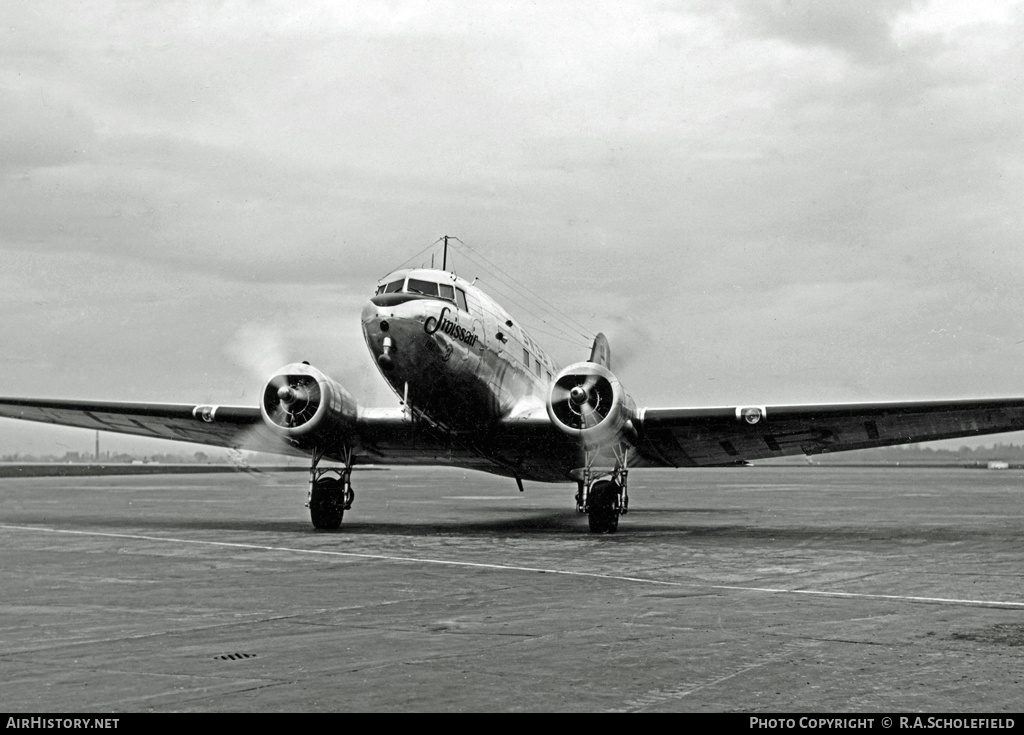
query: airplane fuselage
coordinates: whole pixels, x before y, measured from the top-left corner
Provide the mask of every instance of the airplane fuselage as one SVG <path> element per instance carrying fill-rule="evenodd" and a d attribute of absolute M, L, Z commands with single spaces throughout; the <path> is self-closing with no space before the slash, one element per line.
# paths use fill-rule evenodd
<path fill-rule="evenodd" d="M 472 284 L 447 271 L 427 269 L 398 270 L 381 279 L 379 287 L 362 311 L 362 329 L 366 343 L 383 377 L 410 410 L 442 426 L 458 431 L 479 429 L 502 420 L 545 411 L 545 401 L 557 368 L 551 359 L 504 309 Z"/>

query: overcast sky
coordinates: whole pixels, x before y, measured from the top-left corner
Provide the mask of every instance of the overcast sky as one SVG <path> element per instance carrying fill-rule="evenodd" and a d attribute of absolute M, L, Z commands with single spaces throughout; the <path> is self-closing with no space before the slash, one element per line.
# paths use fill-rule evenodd
<path fill-rule="evenodd" d="M 609 334 L 618 376 L 642 407 L 1024 395 L 1024 14 L 1017 3 L 943 1 L 710 0 L 706 2 L 332 2 L 0 3 L 0 392 L 7 395 L 255 404 L 264 373 L 278 362 L 309 359 L 373 406 L 396 403 L 370 362 L 359 329 L 359 311 L 380 277 L 446 233 L 458 237 L 587 327 Z M 57 451 L 66 438 L 0 420 L 0 451 Z M 587 357 L 587 346 L 536 336 L 562 364 Z M 454 253 L 455 270 L 487 288 L 495 276 Z M 79 432 L 71 449 L 90 449 L 92 434 Z"/>

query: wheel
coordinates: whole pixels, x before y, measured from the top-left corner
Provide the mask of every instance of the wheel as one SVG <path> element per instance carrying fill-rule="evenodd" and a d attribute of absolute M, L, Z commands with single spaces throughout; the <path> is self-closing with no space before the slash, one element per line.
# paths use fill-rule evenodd
<path fill-rule="evenodd" d="M 614 533 L 617 529 L 620 512 L 618 505 L 619 487 L 612 481 L 604 480 L 593 483 L 588 498 L 588 518 L 590 531 L 594 533 Z"/>
<path fill-rule="evenodd" d="M 340 479 L 328 478 L 321 478 L 314 483 L 310 496 L 309 507 L 312 524 L 318 530 L 335 530 L 340 527 L 344 512 L 344 484 Z"/>

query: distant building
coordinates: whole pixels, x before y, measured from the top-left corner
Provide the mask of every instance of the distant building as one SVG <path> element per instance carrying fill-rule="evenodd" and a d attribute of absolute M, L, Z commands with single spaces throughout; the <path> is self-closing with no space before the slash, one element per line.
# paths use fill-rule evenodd
<path fill-rule="evenodd" d="M 991 460 L 987 462 L 987 469 L 998 470 L 1009 469 L 1009 464 L 1007 461 L 997 460 Z"/>

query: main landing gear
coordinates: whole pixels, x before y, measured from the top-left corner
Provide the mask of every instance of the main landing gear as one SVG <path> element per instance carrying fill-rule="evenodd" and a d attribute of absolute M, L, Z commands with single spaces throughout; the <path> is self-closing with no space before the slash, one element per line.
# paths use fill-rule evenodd
<path fill-rule="evenodd" d="M 611 480 L 592 480 L 589 471 L 585 473 L 584 480 L 578 481 L 577 510 L 588 515 L 589 527 L 592 533 L 610 534 L 617 531 L 619 516 L 628 513 L 627 469 L 616 469 L 611 474 Z"/>
<path fill-rule="evenodd" d="M 321 469 L 316 467 L 323 455 L 322 450 L 314 450 L 312 457 L 312 462 L 310 470 L 310 487 L 307 505 L 313 526 L 318 530 L 336 530 L 340 527 L 345 510 L 350 510 L 354 497 L 350 479 L 352 470 L 351 451 L 345 451 L 346 464 L 344 468 L 329 468 Z"/>

